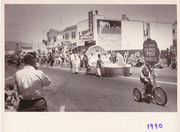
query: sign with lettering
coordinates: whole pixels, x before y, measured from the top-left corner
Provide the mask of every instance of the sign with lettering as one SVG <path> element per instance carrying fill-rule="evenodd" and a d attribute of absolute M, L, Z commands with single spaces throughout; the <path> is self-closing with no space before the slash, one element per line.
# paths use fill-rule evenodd
<path fill-rule="evenodd" d="M 93 34 L 93 11 L 89 11 L 88 15 L 89 17 L 89 30 L 91 37 Z"/>
<path fill-rule="evenodd" d="M 159 55 L 160 55 L 158 46 L 157 45 L 156 41 L 152 40 L 149 38 L 143 43 L 143 53 L 145 61 L 151 65 L 152 66 L 154 66 L 157 62 L 158 64 L 159 59 Z"/>

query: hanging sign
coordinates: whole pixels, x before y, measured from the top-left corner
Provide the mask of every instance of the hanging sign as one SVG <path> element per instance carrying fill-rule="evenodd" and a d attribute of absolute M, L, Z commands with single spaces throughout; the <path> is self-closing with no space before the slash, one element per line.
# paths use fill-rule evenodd
<path fill-rule="evenodd" d="M 89 29 L 90 35 L 93 35 L 93 11 L 89 11 L 88 15 L 89 19 Z"/>

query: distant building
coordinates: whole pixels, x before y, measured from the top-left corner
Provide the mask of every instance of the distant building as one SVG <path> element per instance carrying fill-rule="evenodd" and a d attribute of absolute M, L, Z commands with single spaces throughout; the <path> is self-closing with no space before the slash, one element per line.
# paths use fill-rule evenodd
<path fill-rule="evenodd" d="M 7 52 L 12 54 L 13 52 L 14 54 L 15 50 L 20 50 L 20 44 L 19 46 L 18 42 L 14 41 L 5 41 L 5 51 L 7 51 Z"/>
<path fill-rule="evenodd" d="M 5 51 L 9 52 L 7 53 L 12 53 L 10 54 L 17 52 L 15 53 L 20 52 L 26 52 L 24 53 L 30 52 L 34 52 L 33 48 L 33 44 L 31 43 L 20 42 L 12 41 L 5 41 Z"/>
<path fill-rule="evenodd" d="M 49 29 L 51 30 L 47 33 L 47 39 L 48 37 L 47 44 L 47 48 L 48 50 L 57 49 L 55 50 L 59 49 L 57 47 L 62 45 L 63 37 L 63 32 L 53 29 Z"/>
<path fill-rule="evenodd" d="M 170 48 L 170 49 L 176 57 L 177 53 L 177 22 L 176 20 L 173 24 L 172 35 L 173 33 L 173 44 Z"/>
<path fill-rule="evenodd" d="M 173 30 L 172 28 L 173 38 L 173 45 L 177 45 L 177 22 L 176 20 L 173 24 Z"/>
<path fill-rule="evenodd" d="M 77 25 L 73 25 L 73 26 L 68 27 L 63 30 L 63 40 L 64 38 L 63 45 L 62 46 L 68 49 L 66 49 L 67 51 L 69 49 L 70 50 L 74 47 L 78 46 L 77 45 L 78 38 L 77 37 Z"/>
<path fill-rule="evenodd" d="M 33 48 L 33 44 L 31 43 L 21 43 L 21 51 L 23 52 L 27 52 L 25 53 L 30 52 L 34 52 Z"/>

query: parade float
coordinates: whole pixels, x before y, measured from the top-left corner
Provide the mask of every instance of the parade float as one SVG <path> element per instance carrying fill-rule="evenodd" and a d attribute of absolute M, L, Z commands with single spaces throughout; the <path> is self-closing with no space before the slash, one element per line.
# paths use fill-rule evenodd
<path fill-rule="evenodd" d="M 99 53 L 101 56 L 101 58 L 103 62 L 103 65 L 102 76 L 106 77 L 119 76 L 129 76 L 130 74 L 130 66 L 125 63 L 123 58 L 121 54 L 118 53 L 117 55 L 117 59 L 116 63 L 111 63 L 108 56 L 107 52 L 101 47 L 96 45 L 89 47 L 87 51 L 86 52 L 87 57 L 88 55 L 89 70 L 90 68 L 89 73 L 92 74 L 96 74 L 97 72 L 96 66 L 98 57 L 97 57 Z"/>

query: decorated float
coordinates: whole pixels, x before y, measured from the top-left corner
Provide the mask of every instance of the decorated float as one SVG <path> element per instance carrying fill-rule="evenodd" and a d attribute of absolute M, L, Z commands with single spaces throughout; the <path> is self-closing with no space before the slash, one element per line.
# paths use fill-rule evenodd
<path fill-rule="evenodd" d="M 96 74 L 97 72 L 96 66 L 98 57 L 98 54 L 102 55 L 101 56 L 102 62 L 103 60 L 103 65 L 102 76 L 106 77 L 119 76 L 129 76 L 130 74 L 130 66 L 125 63 L 124 60 L 123 56 L 122 55 L 118 53 L 117 55 L 117 59 L 116 63 L 111 63 L 108 57 L 108 55 L 106 51 L 101 47 L 96 45 L 89 47 L 87 51 L 86 52 L 87 57 L 88 55 L 89 70 L 90 68 L 89 73 L 92 74 Z"/>

